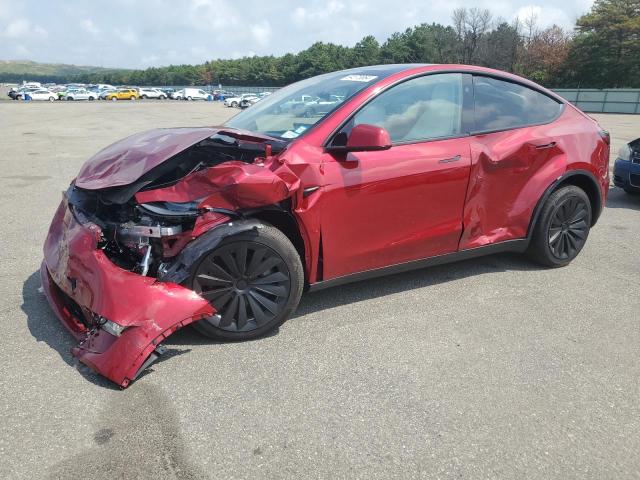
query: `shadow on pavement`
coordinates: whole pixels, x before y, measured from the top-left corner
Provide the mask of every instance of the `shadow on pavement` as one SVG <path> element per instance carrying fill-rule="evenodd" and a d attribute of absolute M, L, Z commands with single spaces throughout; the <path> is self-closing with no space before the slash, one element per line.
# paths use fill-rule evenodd
<path fill-rule="evenodd" d="M 431 286 L 471 276 L 500 271 L 521 270 L 536 270 L 540 268 L 520 254 L 506 254 L 493 255 L 451 264 L 426 268 L 346 285 L 317 292 L 304 294 L 297 310 L 291 318 L 295 318 L 344 305 L 374 298 L 382 297 L 404 291 Z M 38 292 L 40 285 L 39 272 L 35 272 L 24 282 L 22 308 L 28 319 L 28 327 L 36 340 L 44 342 L 59 353 L 61 357 L 67 364 L 76 368 L 87 379 L 97 385 L 113 389 L 119 388 L 81 364 L 71 355 L 70 350 L 75 344 L 75 340 L 63 327 L 50 309 L 45 297 Z M 201 335 L 190 326 L 176 332 L 163 343 L 168 350 L 156 363 L 169 360 L 173 357 L 191 352 L 189 348 L 172 349 L 171 346 L 187 347 L 201 345 L 213 345 L 221 343 Z M 138 380 L 153 372 L 153 365 Z M 280 332 L 277 328 L 266 337 L 275 336 Z M 259 341 L 265 337 L 261 337 L 252 341 Z"/>
<path fill-rule="evenodd" d="M 608 196 L 606 204 L 606 208 L 622 208 L 640 211 L 640 194 L 629 194 L 619 187 L 611 187 Z"/>

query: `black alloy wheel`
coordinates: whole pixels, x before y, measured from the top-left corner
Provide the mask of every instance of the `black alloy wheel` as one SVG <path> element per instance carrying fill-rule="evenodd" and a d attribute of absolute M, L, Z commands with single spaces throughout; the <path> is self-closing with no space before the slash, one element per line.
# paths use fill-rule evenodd
<path fill-rule="evenodd" d="M 589 206 L 580 197 L 568 197 L 560 204 L 556 208 L 551 218 L 548 233 L 548 241 L 551 252 L 558 258 L 563 260 L 575 257 L 585 243 L 588 234 L 589 226 L 587 222 L 589 214 L 588 210 Z"/>
<path fill-rule="evenodd" d="M 575 185 L 566 185 L 553 192 L 545 202 L 533 230 L 527 253 L 534 261 L 548 267 L 561 267 L 569 264 L 580 252 L 586 243 L 592 222 L 592 209 L 590 200 L 585 191 Z"/>

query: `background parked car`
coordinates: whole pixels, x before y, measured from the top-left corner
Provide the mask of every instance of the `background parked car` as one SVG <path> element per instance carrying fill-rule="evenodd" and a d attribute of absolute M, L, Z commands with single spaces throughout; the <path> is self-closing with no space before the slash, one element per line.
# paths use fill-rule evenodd
<path fill-rule="evenodd" d="M 140 88 L 138 91 L 141 99 L 145 99 L 149 98 L 154 99 L 159 99 L 163 100 L 167 98 L 167 96 L 162 90 L 155 88 Z"/>
<path fill-rule="evenodd" d="M 117 90 L 114 86 L 114 88 L 110 88 L 100 89 L 98 93 L 98 98 L 101 100 L 105 100 L 108 94 L 117 92 Z"/>
<path fill-rule="evenodd" d="M 32 100 L 41 101 L 47 101 L 54 102 L 57 98 L 57 94 L 46 89 L 38 89 L 28 94 Z"/>
<path fill-rule="evenodd" d="M 241 96 L 237 96 L 226 98 L 224 101 L 224 105 L 228 107 L 239 107 L 242 101 L 246 99 L 254 98 L 256 99 L 258 98 L 256 94 L 250 93 L 247 93 L 243 94 L 239 95 Z"/>
<path fill-rule="evenodd" d="M 175 91 L 174 91 L 171 96 L 172 99 L 178 100 L 182 100 L 184 97 L 184 89 L 179 90 Z"/>
<path fill-rule="evenodd" d="M 84 89 L 80 89 L 67 92 L 64 98 L 68 101 L 81 100 L 87 100 L 92 101 L 97 99 L 97 93 Z"/>
<path fill-rule="evenodd" d="M 185 88 L 184 91 L 183 99 L 191 101 L 192 100 L 204 100 L 213 99 L 213 96 L 203 90 L 195 88 Z"/>
<path fill-rule="evenodd" d="M 117 100 L 131 100 L 133 101 L 138 99 L 139 97 L 138 91 L 132 88 L 123 88 L 117 90 L 114 92 L 108 93 L 105 97 L 106 100 L 116 101 Z"/>
<path fill-rule="evenodd" d="M 242 110 L 243 109 L 247 108 L 260 101 L 262 99 L 259 97 L 248 97 L 241 100 L 239 106 Z"/>
<path fill-rule="evenodd" d="M 630 194 L 640 194 L 640 137 L 621 148 L 614 165 L 614 184 L 619 187 L 624 189 L 624 191 Z"/>
<path fill-rule="evenodd" d="M 227 98 L 236 96 L 233 92 L 222 90 L 214 90 L 213 94 L 214 98 L 214 100 L 219 100 L 223 101 Z"/>
<path fill-rule="evenodd" d="M 32 87 L 34 86 L 28 87 L 24 86 L 19 88 L 10 90 L 8 93 L 8 95 L 11 99 L 15 100 L 19 100 L 23 99 L 25 94 L 28 94 L 36 90 L 40 89 L 40 87 Z"/>

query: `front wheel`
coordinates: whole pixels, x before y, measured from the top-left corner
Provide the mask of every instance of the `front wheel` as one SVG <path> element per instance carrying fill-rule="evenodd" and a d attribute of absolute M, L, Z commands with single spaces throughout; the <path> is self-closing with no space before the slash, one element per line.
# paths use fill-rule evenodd
<path fill-rule="evenodd" d="M 55 98 L 53 97 L 49 97 L 49 101 L 52 102 L 56 101 L 55 100 Z"/>
<path fill-rule="evenodd" d="M 567 185 L 552 193 L 546 201 L 534 229 L 530 246 L 527 253 L 535 261 L 547 267 L 561 267 L 567 265 L 580 253 L 586 242 L 590 230 L 592 214 L 590 201 L 584 190 L 572 185 Z"/>
<path fill-rule="evenodd" d="M 112 96 L 111 101 L 117 101 L 117 97 L 113 97 Z"/>
<path fill-rule="evenodd" d="M 263 335 L 284 323 L 296 308 L 301 296 L 304 282 L 302 265 L 297 250 L 283 233 L 269 224 L 256 230 L 227 238 L 215 249 L 202 255 L 191 279 L 191 288 L 209 301 L 218 313 L 195 324 L 196 330 L 211 338 L 235 341 L 252 339 Z"/>
<path fill-rule="evenodd" d="M 131 96 L 130 99 L 131 101 L 135 101 L 136 99 L 136 97 L 135 96 Z"/>

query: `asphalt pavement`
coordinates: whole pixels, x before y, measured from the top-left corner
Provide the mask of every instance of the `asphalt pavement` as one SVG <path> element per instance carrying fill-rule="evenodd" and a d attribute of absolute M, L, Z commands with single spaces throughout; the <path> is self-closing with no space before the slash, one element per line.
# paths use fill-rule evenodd
<path fill-rule="evenodd" d="M 0 198 L 2 203 L 0 309 L 0 390 L 0 479 L 136 478 L 252 478 L 425 478 L 629 479 L 640 478 L 640 198 L 612 188 L 607 206 L 580 256 L 566 269 L 541 269 L 520 256 L 503 254 L 392 276 L 305 295 L 296 314 L 273 335 L 246 343 L 216 344 L 185 328 L 167 341 L 170 354 L 124 392 L 76 362 L 68 351 L 75 343 L 54 316 L 41 292 L 38 272 L 43 240 L 62 193 L 87 156 L 125 135 L 153 127 L 216 125 L 234 113 L 218 103 L 158 102 L 0 103 Z M 640 135 L 640 116 L 606 115 L 597 117 L 611 132 L 615 147 Z"/>

